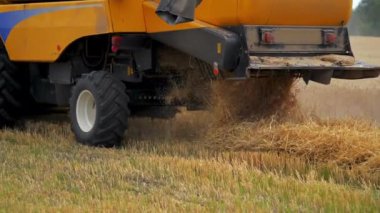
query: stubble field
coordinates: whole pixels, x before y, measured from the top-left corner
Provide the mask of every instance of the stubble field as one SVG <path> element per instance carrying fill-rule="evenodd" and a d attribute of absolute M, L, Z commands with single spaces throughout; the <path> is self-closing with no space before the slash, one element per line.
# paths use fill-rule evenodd
<path fill-rule="evenodd" d="M 293 88 L 298 101 L 297 106 L 282 116 L 275 115 L 257 118 L 253 121 L 243 120 L 215 124 L 214 117 L 208 112 L 182 112 L 173 120 L 132 119 L 122 149 L 90 148 L 76 144 L 65 114 L 57 115 L 52 121 L 51 116 L 29 119 L 17 130 L 0 130 L 0 212 L 29 211 L 113 211 L 203 211 L 280 211 L 377 212 L 380 208 L 380 130 L 378 126 L 380 119 L 380 79 L 356 81 L 334 81 L 331 86 L 312 84 L 305 86 L 300 80 Z M 353 37 L 353 47 L 359 59 L 380 65 L 380 38 Z"/>

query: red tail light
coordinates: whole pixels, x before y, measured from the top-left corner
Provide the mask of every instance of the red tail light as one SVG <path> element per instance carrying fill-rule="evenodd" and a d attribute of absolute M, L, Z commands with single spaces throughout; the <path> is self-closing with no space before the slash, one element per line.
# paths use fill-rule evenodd
<path fill-rule="evenodd" d="M 214 62 L 213 67 L 213 72 L 214 76 L 219 76 L 220 72 L 218 63 L 216 62 Z"/>
<path fill-rule="evenodd" d="M 266 44 L 273 44 L 275 43 L 275 39 L 273 33 L 270 31 L 265 31 L 263 32 L 262 33 L 262 42 Z"/>
<path fill-rule="evenodd" d="M 115 53 L 119 51 L 122 40 L 122 37 L 120 36 L 113 36 L 112 39 L 112 45 L 111 50 L 114 54 Z"/>
<path fill-rule="evenodd" d="M 325 45 L 332 45 L 336 44 L 337 40 L 337 36 L 335 32 L 325 32 L 324 37 L 324 41 Z"/>

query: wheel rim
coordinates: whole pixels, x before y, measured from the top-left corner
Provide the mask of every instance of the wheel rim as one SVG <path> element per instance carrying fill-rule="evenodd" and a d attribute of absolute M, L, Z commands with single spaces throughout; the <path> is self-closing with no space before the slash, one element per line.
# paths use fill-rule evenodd
<path fill-rule="evenodd" d="M 96 118 L 96 104 L 95 99 L 93 95 L 90 91 L 86 90 L 84 90 L 79 94 L 76 105 L 76 116 L 78 124 L 80 128 L 83 132 L 90 132 L 93 128 L 95 124 Z"/>

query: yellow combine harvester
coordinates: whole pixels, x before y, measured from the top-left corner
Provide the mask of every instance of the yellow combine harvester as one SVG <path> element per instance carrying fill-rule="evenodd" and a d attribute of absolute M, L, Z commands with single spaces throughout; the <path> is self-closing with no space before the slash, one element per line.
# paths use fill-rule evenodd
<path fill-rule="evenodd" d="M 3 0 L 0 10 L 0 122 L 1 126 L 12 125 L 16 117 L 27 104 L 27 100 L 36 103 L 64 106 L 69 105 L 73 131 L 80 143 L 96 146 L 112 146 L 120 144 L 127 126 L 127 119 L 130 114 L 130 108 L 138 110 L 144 107 L 173 104 L 191 104 L 195 101 L 190 98 L 169 103 L 166 94 L 174 85 L 181 85 L 190 73 L 196 73 L 200 76 L 200 82 L 207 82 L 214 79 L 240 79 L 289 75 L 326 84 L 330 83 L 331 78 L 356 79 L 377 77 L 380 72 L 379 68 L 355 62 L 349 40 L 348 32 L 346 27 L 351 15 L 352 1 L 348 0 L 163 0 L 90 0 L 73 1 Z"/>

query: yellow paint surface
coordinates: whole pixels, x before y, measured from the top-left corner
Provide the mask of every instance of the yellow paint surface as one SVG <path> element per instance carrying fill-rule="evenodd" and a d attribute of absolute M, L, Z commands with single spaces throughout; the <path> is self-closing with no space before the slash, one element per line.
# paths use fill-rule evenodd
<path fill-rule="evenodd" d="M 37 15 L 32 16 L 18 23 L 11 31 L 5 43 L 10 59 L 16 61 L 25 61 L 48 62 L 57 60 L 66 47 L 78 39 L 90 35 L 95 35 L 108 33 L 112 31 L 110 21 L 107 17 L 107 12 L 103 1 L 97 0 L 92 1 L 74 2 L 73 1 L 44 4 L 31 4 L 25 5 L 25 9 L 29 10 L 45 8 L 60 8 L 50 12 L 43 12 Z M 8 7 L 0 7 L 2 10 L 6 9 L 15 10 L 24 10 L 23 5 L 17 5 Z"/>
<path fill-rule="evenodd" d="M 203 0 L 203 1 L 197 10 L 197 19 L 218 26 L 239 25 L 243 24 L 252 25 L 282 25 L 305 26 L 337 26 L 343 24 L 347 24 L 350 18 L 352 11 L 352 0 Z"/>
<path fill-rule="evenodd" d="M 309 26 L 337 26 L 343 24 L 347 24 L 351 16 L 352 10 L 352 0 L 239 0 L 238 13 L 239 23 L 244 24 L 267 25 L 286 25 Z"/>
<path fill-rule="evenodd" d="M 171 26 L 160 19 L 155 12 L 160 0 L 87 0 L 85 1 L 67 1 L 44 3 L 16 4 L 12 5 L 0 5 L 0 13 L 12 11 L 24 11 L 46 8 L 59 8 L 31 16 L 17 24 L 11 31 L 5 42 L 10 58 L 15 61 L 32 61 L 51 62 L 57 60 L 63 51 L 73 42 L 83 37 L 111 33 L 153 33 L 210 27 L 219 27 L 235 25 L 281 25 L 304 26 L 337 26 L 347 23 L 351 15 L 352 0 L 230 0 L 203 0 L 196 11 L 196 20 L 193 22 Z"/>
<path fill-rule="evenodd" d="M 108 0 L 109 4 L 109 12 L 112 22 L 113 28 L 115 32 L 146 32 L 145 25 L 145 21 L 144 17 L 142 3 L 143 5 L 144 0 Z"/>

